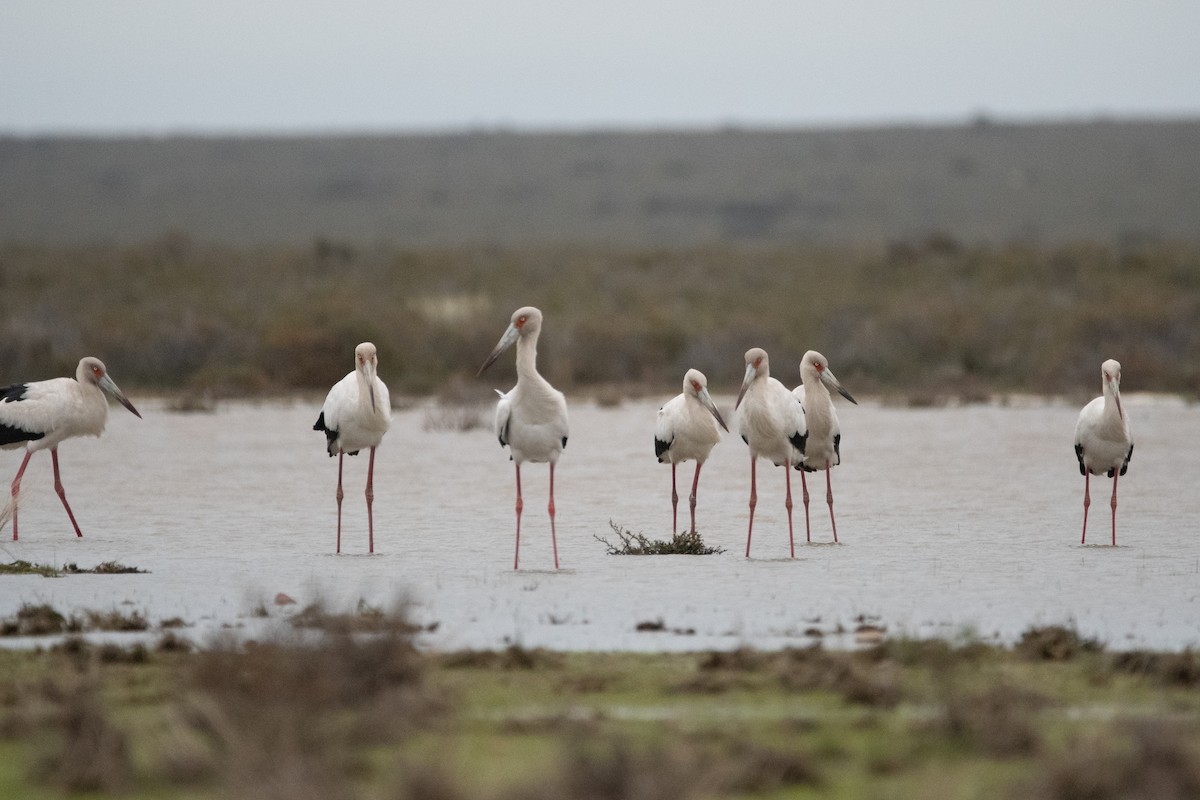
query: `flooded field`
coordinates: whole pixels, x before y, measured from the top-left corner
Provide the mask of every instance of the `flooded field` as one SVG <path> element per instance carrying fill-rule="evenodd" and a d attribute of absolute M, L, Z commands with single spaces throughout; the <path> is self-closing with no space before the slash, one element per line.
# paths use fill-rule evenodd
<path fill-rule="evenodd" d="M 427 430 L 428 406 L 399 411 L 376 459 L 375 557 L 366 556 L 365 457 L 347 458 L 342 557 L 334 556 L 336 461 L 325 456 L 323 436 L 311 430 L 319 403 L 226 404 L 211 414 L 176 414 L 136 397 L 144 421 L 114 408 L 104 439 L 68 441 L 60 451 L 64 483 L 86 538 L 76 539 L 53 490 L 49 454 L 35 455 L 23 482 L 20 542 L 0 540 L 0 559 L 89 567 L 109 560 L 150 571 L 146 575 L 0 576 L 0 616 L 10 616 L 24 603 L 48 603 L 61 611 L 122 609 L 141 612 L 153 623 L 179 616 L 197 643 L 228 627 L 249 635 L 317 599 L 333 610 L 409 602 L 415 620 L 432 628 L 423 641 L 438 649 L 521 646 L 600 650 L 655 650 L 803 646 L 819 637 L 830 646 L 851 645 L 861 621 L 885 627 L 889 635 L 982 637 L 1010 641 L 1031 625 L 1067 623 L 1115 648 L 1200 646 L 1200 407 L 1167 398 L 1126 396 L 1137 446 L 1129 473 L 1120 483 L 1117 548 L 1108 548 L 1110 479 L 1095 479 L 1088 546 L 1079 546 L 1083 485 L 1070 440 L 1078 408 L 1058 402 L 923 409 L 841 405 L 843 465 L 833 473 L 840 545 L 832 545 L 822 474 L 811 478 L 813 545 L 805 546 L 798 472 L 795 480 L 797 557 L 789 560 L 782 470 L 761 463 L 752 559 L 744 558 L 750 468 L 746 446 L 727 434 L 702 472 L 697 523 L 706 542 L 727 549 L 717 556 L 610 556 L 595 535 L 613 538 L 609 522 L 658 538 L 670 538 L 670 468 L 656 463 L 651 442 L 655 411 L 663 398 L 604 408 L 571 397 L 571 440 L 555 475 L 561 572 L 552 571 L 544 465 L 527 465 L 522 475 L 526 501 L 519 572 L 512 571 L 514 469 L 490 432 L 491 408 L 482 411 L 485 426 L 468 431 Z M 680 518 L 686 521 L 691 464 L 679 468 Z M 20 463 L 20 451 L 0 456 L 4 487 Z M 276 593 L 288 594 L 298 605 L 277 607 Z M 716 398 L 723 412 L 732 412 L 732 397 Z M 6 639 L 5 646 L 33 645 L 31 640 Z"/>

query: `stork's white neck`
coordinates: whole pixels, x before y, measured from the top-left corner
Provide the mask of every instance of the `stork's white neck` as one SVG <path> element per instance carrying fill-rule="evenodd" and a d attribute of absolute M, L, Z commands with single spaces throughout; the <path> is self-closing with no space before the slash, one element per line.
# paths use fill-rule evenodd
<path fill-rule="evenodd" d="M 536 368 L 537 352 L 537 344 L 539 332 L 534 332 L 518 339 L 516 346 L 516 368 L 519 380 L 523 379 L 535 381 L 542 379 Z"/>

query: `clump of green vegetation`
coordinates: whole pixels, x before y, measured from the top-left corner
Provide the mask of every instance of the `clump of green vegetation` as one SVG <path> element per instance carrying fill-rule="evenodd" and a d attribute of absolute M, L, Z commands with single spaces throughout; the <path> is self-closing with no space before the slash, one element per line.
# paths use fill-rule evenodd
<path fill-rule="evenodd" d="M 59 577 L 72 574 L 143 574 L 148 571 L 135 567 L 130 567 L 111 561 L 102 563 L 92 568 L 80 568 L 74 563 L 69 563 L 60 568 L 42 564 L 37 564 L 22 560 L 17 560 L 6 564 L 0 564 L 0 575 L 40 575 L 44 577 Z"/>
<path fill-rule="evenodd" d="M 725 552 L 724 548 L 706 545 L 698 532 L 689 532 L 675 533 L 670 540 L 653 540 L 641 532 L 628 531 L 610 520 L 609 525 L 621 544 L 615 544 L 595 533 L 594 539 L 604 544 L 609 555 L 702 555 L 717 554 Z"/>
<path fill-rule="evenodd" d="M 58 577 L 63 573 L 59 569 L 48 565 L 36 564 L 23 560 L 14 560 L 14 561 L 0 565 L 0 575 L 40 575 L 44 577 Z"/>

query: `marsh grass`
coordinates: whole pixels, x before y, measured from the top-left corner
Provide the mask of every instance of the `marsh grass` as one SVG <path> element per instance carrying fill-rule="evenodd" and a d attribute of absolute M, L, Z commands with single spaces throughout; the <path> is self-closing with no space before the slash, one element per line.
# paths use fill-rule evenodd
<path fill-rule="evenodd" d="M 612 555 L 705 555 L 724 553 L 724 548 L 704 544 L 699 532 L 687 532 L 675 533 L 670 540 L 653 540 L 641 532 L 632 532 L 609 520 L 609 525 L 620 544 L 615 544 L 597 534 L 593 535 L 596 540 L 605 545 L 607 554 Z"/>

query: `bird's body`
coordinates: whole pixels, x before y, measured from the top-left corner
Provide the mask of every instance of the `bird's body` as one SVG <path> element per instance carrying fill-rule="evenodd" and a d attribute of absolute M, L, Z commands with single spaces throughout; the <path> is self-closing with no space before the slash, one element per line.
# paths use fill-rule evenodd
<path fill-rule="evenodd" d="M 33 453 L 47 448 L 51 451 L 56 489 L 78 536 L 82 534 L 68 503 L 60 479 L 57 452 L 58 445 L 66 439 L 81 436 L 100 436 L 105 428 L 108 412 L 106 394 L 114 397 L 137 416 L 141 416 L 108 375 L 104 364 L 96 358 L 86 357 L 79 362 L 75 378 L 58 378 L 0 387 L 0 447 L 5 449 L 26 448 L 26 455 L 12 484 L 12 497 L 8 507 L 13 519 L 13 540 L 18 538 L 17 496 L 24 471 Z"/>
<path fill-rule="evenodd" d="M 689 369 L 684 377 L 682 393 L 671 399 L 658 411 L 655 429 L 655 451 L 659 462 L 672 464 L 673 533 L 677 531 L 677 508 L 678 498 L 675 481 L 677 464 L 689 460 L 697 462 L 690 501 L 691 515 L 691 534 L 696 532 L 695 519 L 696 493 L 700 471 L 712 449 L 720 441 L 720 428 L 728 429 L 707 391 L 707 379 L 699 370 Z"/>
<path fill-rule="evenodd" d="M 558 568 L 553 487 L 555 466 L 567 443 L 569 431 L 565 396 L 540 375 L 536 367 L 537 345 L 543 316 L 536 307 L 523 307 L 514 312 L 508 327 L 479 370 L 479 375 L 495 362 L 501 353 L 515 343 L 517 347 L 516 363 L 517 383 L 509 392 L 500 394 L 496 412 L 495 432 L 501 446 L 507 446 L 515 466 L 517 487 L 516 513 L 517 521 L 517 539 L 514 569 L 518 568 L 520 523 L 523 506 L 520 481 L 520 469 L 522 462 L 549 463 L 550 489 L 548 512 L 550 517 L 555 568 Z"/>
<path fill-rule="evenodd" d="M 1090 504 L 1090 474 L 1105 475 L 1113 478 L 1112 511 L 1112 545 L 1116 544 L 1117 479 L 1126 473 L 1133 449 L 1133 444 L 1130 423 L 1121 403 L 1120 392 L 1121 365 L 1117 361 L 1109 359 L 1102 364 L 1102 395 L 1093 399 L 1082 410 L 1075 426 L 1074 445 L 1080 471 L 1085 478 L 1084 516 L 1082 542 L 1086 542 L 1087 511 Z"/>
<path fill-rule="evenodd" d="M 373 553 L 373 467 L 375 452 L 390 426 L 391 416 L 390 394 L 386 386 L 377 374 L 377 349 L 371 342 L 364 342 L 357 346 L 355 353 L 355 369 L 340 380 L 330 389 L 313 429 L 326 433 L 328 455 L 339 457 L 337 498 L 338 512 L 337 545 L 336 550 L 340 554 L 342 486 L 342 460 L 345 454 L 354 455 L 366 448 L 370 452 L 366 493 L 369 525 L 369 552 Z"/>
<path fill-rule="evenodd" d="M 751 463 L 750 519 L 747 540 L 747 557 L 749 556 L 754 510 L 757 502 L 756 491 L 756 462 L 759 457 L 765 458 L 777 466 L 785 467 L 787 493 L 785 505 L 788 513 L 791 553 L 794 558 L 794 538 L 792 532 L 792 505 L 790 487 L 790 469 L 801 465 L 804 460 L 808 430 L 803 407 L 789 390 L 769 374 L 768 354 L 760 348 L 753 348 L 745 354 L 746 372 L 736 405 L 738 432 L 749 447 Z"/>
<path fill-rule="evenodd" d="M 802 383 L 793 390 L 793 395 L 804 409 L 808 430 L 804 461 L 798 468 L 802 470 L 803 499 L 805 508 L 806 538 L 811 542 L 811 530 L 809 518 L 809 496 L 804 472 L 826 470 L 827 486 L 827 501 L 830 511 L 834 542 L 838 541 L 834 515 L 830 473 L 833 467 L 840 464 L 840 448 L 841 434 L 839 420 L 828 387 L 832 387 L 852 403 L 857 403 L 833 375 L 824 356 L 815 351 L 807 351 L 801 362 L 800 369 Z"/>

